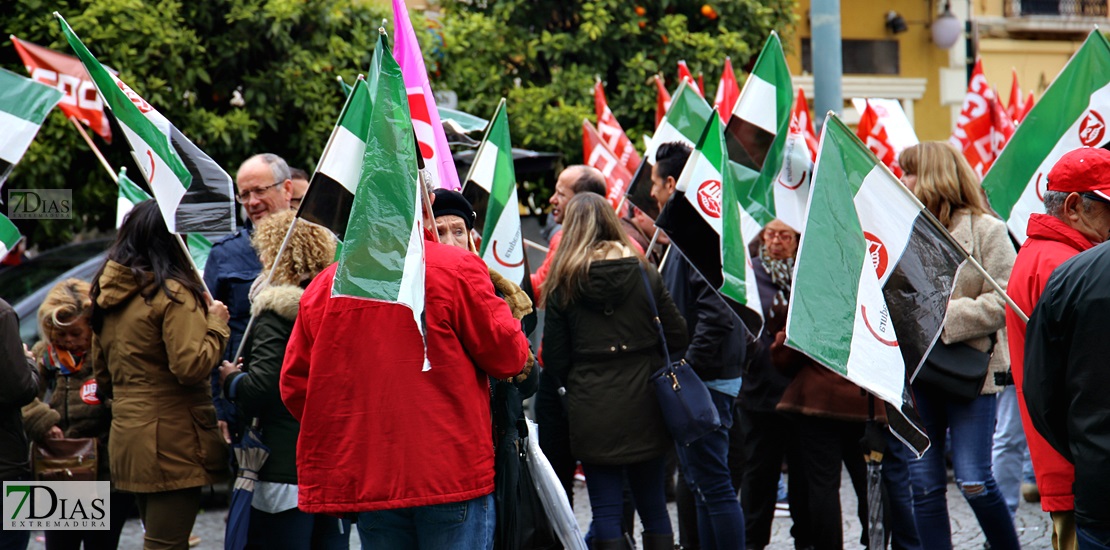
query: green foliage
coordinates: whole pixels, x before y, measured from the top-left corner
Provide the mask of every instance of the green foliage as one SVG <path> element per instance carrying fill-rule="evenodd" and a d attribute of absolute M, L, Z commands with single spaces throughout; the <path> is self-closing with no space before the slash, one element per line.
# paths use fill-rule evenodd
<path fill-rule="evenodd" d="M 0 21 L 5 21 L 5 33 L 72 55 L 51 12 L 61 13 L 99 61 L 119 71 L 119 76 L 232 174 L 246 157 L 259 152 L 273 152 L 286 158 L 290 164 L 312 171 L 342 106 L 344 97 L 335 81 L 338 75 L 349 81 L 367 68 L 383 17 L 393 18 L 388 6 L 372 6 L 360 0 L 24 0 L 0 3 Z M 77 222 L 37 220 L 19 225 L 32 244 L 44 248 L 70 240 L 75 233 L 87 229 L 112 229 L 115 217 L 116 187 L 61 110 L 54 110 L 5 186 L 12 188 L 72 188 Z M 114 126 L 112 145 L 92 136 L 114 168 L 127 167 L 134 178 L 139 174 L 119 126 Z M 0 44 L 0 67 L 26 74 L 9 40 Z M 243 97 L 242 108 L 231 103 L 236 91 Z"/>
<path fill-rule="evenodd" d="M 722 0 L 710 1 L 656 0 L 474 0 L 441 2 L 445 12 L 440 20 L 443 45 L 440 53 L 425 56 L 433 73 L 434 88 L 455 90 L 462 110 L 489 117 L 501 96 L 507 97 L 514 145 L 562 153 L 567 163 L 582 162 L 581 119 L 595 120 L 591 89 L 597 76 L 604 81 L 609 106 L 635 143 L 642 144 L 641 135 L 653 130 L 656 96 L 652 75 L 663 73 L 671 90 L 677 86 L 677 62 L 685 59 L 695 75 L 702 71 L 712 100 L 727 55 L 738 72 L 756 56 L 772 29 L 787 35 L 794 24 L 794 0 Z"/>

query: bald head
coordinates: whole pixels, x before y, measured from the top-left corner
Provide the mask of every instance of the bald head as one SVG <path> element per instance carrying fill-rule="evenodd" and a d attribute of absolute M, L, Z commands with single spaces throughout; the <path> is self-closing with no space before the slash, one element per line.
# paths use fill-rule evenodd
<path fill-rule="evenodd" d="M 252 156 L 242 163 L 236 175 L 237 199 L 244 206 L 251 221 L 256 224 L 271 213 L 289 209 L 292 196 L 292 186 L 290 170 L 283 158 L 273 154 L 265 153 Z"/>
<path fill-rule="evenodd" d="M 607 188 L 604 176 L 600 170 L 586 165 L 573 165 L 564 169 L 560 174 L 556 183 L 555 191 L 549 202 L 553 207 L 552 212 L 555 222 L 561 224 L 565 213 L 563 210 L 567 202 L 576 194 L 589 192 L 605 197 Z"/>

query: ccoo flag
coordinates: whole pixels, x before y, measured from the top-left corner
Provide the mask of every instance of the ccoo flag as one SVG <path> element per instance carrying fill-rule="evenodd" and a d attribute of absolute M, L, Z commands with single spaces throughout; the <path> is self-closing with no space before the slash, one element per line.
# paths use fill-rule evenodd
<path fill-rule="evenodd" d="M 367 79 L 374 102 L 371 114 L 363 163 L 332 288 L 332 296 L 343 296 L 395 303 L 411 310 L 417 327 L 424 333 L 424 246 L 420 196 L 424 193 L 419 183 L 417 155 L 404 81 L 400 67 L 389 52 L 383 31 Z M 424 370 L 430 369 L 425 356 Z"/>
<path fill-rule="evenodd" d="M 1110 116 L 1110 42 L 1097 29 L 1091 33 L 1017 128 L 982 181 L 993 209 L 1006 221 L 1012 236 L 1024 243 L 1029 214 L 1044 212 L 1042 192 L 1046 189 L 1046 177 L 1051 168 L 1064 153 L 1082 147 L 1107 147 L 1110 137 L 1107 131 L 1106 118 Z"/>
<path fill-rule="evenodd" d="M 111 143 L 111 131 L 107 115 L 104 110 L 104 103 L 91 78 L 79 59 L 20 39 L 14 36 L 10 36 L 15 48 L 32 79 L 57 89 L 64 94 L 59 106 L 67 116 L 75 118 L 101 136 L 107 143 Z"/>
<path fill-rule="evenodd" d="M 620 161 L 616 154 L 606 145 L 598 131 L 587 119 L 583 119 L 583 149 L 585 164 L 598 169 L 605 177 L 607 189 L 606 198 L 615 209 L 621 205 L 632 179 L 632 175 Z M 624 215 L 621 211 L 617 215 Z"/>
<path fill-rule="evenodd" d="M 813 179 L 805 230 L 798 250 L 786 330 L 786 343 L 888 403 L 888 419 L 895 434 L 920 455 L 930 445 L 915 412 L 906 380 L 912 379 L 942 329 L 955 275 L 966 255 L 924 207 L 835 115 L 829 114 L 823 129 L 820 149 Z"/>
<path fill-rule="evenodd" d="M 115 116 L 130 146 L 136 162 L 145 177 L 158 204 L 170 232 L 184 233 L 191 232 L 226 233 L 235 231 L 235 223 L 232 179 L 224 170 L 187 138 L 178 129 L 127 85 L 106 70 L 83 44 L 63 18 L 55 12 L 66 40 L 85 66 L 100 93 Z"/>
<path fill-rule="evenodd" d="M 484 189 L 489 195 L 482 233 L 480 256 L 490 269 L 496 271 L 514 283 L 523 284 L 527 274 L 521 228 L 520 214 L 506 105 L 506 100 L 502 98 L 491 120 L 488 131 L 476 155 L 467 180 Z"/>
<path fill-rule="evenodd" d="M 607 103 L 602 83 L 599 78 L 594 85 L 595 110 L 597 118 L 597 130 L 607 147 L 619 157 L 621 163 L 629 173 L 634 173 L 640 162 L 640 157 L 633 144 L 613 114 Z"/>
<path fill-rule="evenodd" d="M 21 159 L 49 113 L 64 95 L 55 89 L 6 70 L 0 69 L 0 146 L 0 185 L 1 187 L 16 164 Z"/>

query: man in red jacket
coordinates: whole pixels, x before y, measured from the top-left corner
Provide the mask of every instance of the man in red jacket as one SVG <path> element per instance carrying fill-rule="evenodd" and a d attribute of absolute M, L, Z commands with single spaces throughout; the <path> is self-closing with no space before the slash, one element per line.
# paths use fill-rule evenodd
<path fill-rule="evenodd" d="M 286 352 L 280 381 L 282 400 L 301 425 L 297 449 L 299 508 L 305 512 L 339 514 L 356 512 L 364 548 L 491 548 L 494 523 L 494 456 L 491 429 L 489 377 L 509 378 L 520 373 L 528 355 L 528 343 L 505 302 L 496 296 L 485 264 L 472 252 L 434 242 L 425 242 L 425 307 L 427 356 L 431 369 L 422 372 L 424 343 L 408 308 L 397 304 L 330 295 L 337 265 L 328 268 L 306 289 Z"/>
<path fill-rule="evenodd" d="M 1009 281 L 1007 293 L 1026 314 L 1032 313 L 1051 274 L 1056 267 L 1073 256 L 1106 240 L 1110 231 L 1110 179 L 1110 151 L 1099 148 L 1083 148 L 1064 154 L 1049 173 L 1043 199 L 1047 214 L 1031 214 L 1028 224 L 1026 241 L 1018 253 Z M 1041 498 L 1042 509 L 1051 515 L 1053 522 L 1053 546 L 1057 549 L 1073 549 L 1077 547 L 1072 486 L 1074 479 L 1074 467 L 1045 441 L 1031 423 L 1023 392 L 1025 335 L 1026 325 L 1013 310 L 1008 308 L 1006 318 L 1011 365 L 1024 428 Z"/>

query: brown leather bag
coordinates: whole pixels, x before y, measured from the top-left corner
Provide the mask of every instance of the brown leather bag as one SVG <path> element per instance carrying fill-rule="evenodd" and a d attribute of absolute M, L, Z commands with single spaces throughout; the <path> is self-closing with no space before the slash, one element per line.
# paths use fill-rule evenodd
<path fill-rule="evenodd" d="M 33 444 L 31 450 L 33 472 L 36 480 L 41 481 L 95 481 L 97 477 L 98 455 L 96 438 L 63 439 L 47 439 Z"/>

